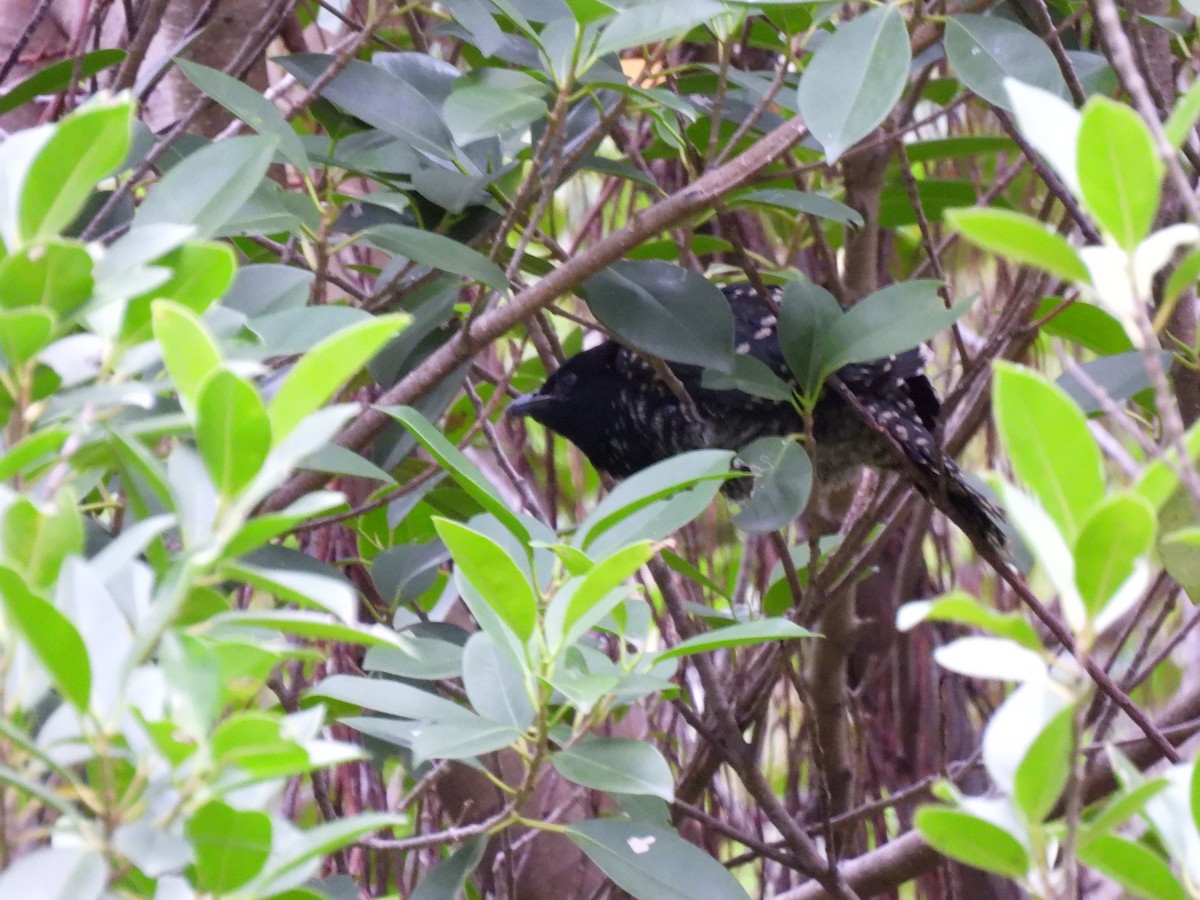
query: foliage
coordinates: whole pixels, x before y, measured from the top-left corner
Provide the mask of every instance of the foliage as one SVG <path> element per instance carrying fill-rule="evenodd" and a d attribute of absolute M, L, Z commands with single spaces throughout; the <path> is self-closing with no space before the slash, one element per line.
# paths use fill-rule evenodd
<path fill-rule="evenodd" d="M 601 896 L 618 888 L 638 898 L 839 895 L 930 867 L 923 850 L 1012 880 L 1036 896 L 1074 896 L 1106 883 L 1137 897 L 1187 897 L 1200 881 L 1200 773 L 1178 750 L 1200 714 L 1194 660 L 1173 652 L 1197 619 L 1178 597 L 1195 596 L 1200 418 L 1195 286 L 1200 267 L 1195 88 L 1194 22 L 1145 16 L 1129 26 L 1180 70 L 1165 83 L 1130 51 L 1111 0 L 1084 7 L 883 7 L 715 0 L 614 4 L 585 0 L 455 0 L 441 4 L 297 7 L 294 32 L 341 37 L 279 58 L 270 99 L 244 79 L 245 60 L 204 55 L 142 67 L 144 21 L 124 50 L 86 40 L 5 90 L 0 115 L 40 108 L 42 122 L 0 142 L 0 860 L 0 897 L 67 897 Z M 923 516 L 894 478 L 850 501 L 813 471 L 813 436 L 681 455 L 609 486 L 554 438 L 502 418 L 506 397 L 536 385 L 591 332 L 609 333 L 654 359 L 703 366 L 705 384 L 815 408 L 837 369 L 933 341 L 932 371 L 955 412 L 940 437 L 961 448 L 992 407 L 997 441 L 972 444 L 963 468 L 986 469 L 1015 534 L 1007 561 Z M 780 285 L 779 336 L 798 391 L 738 350 L 719 282 Z M 156 135 L 141 119 L 167 89 L 202 99 Z M 736 455 L 756 480 L 736 509 L 718 497 Z M 273 3 L 248 44 L 255 63 L 285 23 Z M 935 897 L 972 874 L 944 865 L 916 889 Z M 189 134 L 214 103 L 227 125 Z"/>

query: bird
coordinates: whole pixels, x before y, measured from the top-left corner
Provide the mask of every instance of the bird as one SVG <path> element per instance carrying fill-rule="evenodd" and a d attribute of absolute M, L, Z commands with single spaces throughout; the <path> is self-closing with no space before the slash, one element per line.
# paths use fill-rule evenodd
<path fill-rule="evenodd" d="M 528 417 L 576 445 L 597 470 L 620 479 L 677 454 L 698 449 L 739 450 L 760 437 L 802 435 L 806 422 L 794 403 L 752 395 L 741 390 L 705 387 L 702 367 L 672 362 L 665 363 L 676 383 L 672 386 L 647 356 L 612 338 L 568 358 L 537 390 L 512 400 L 505 413 L 511 417 Z M 971 485 L 937 439 L 941 402 L 925 373 L 922 347 L 891 356 L 842 366 L 821 393 L 812 413 L 814 440 L 809 443 L 818 485 L 831 490 L 856 478 L 863 466 L 886 472 L 905 469 L 896 448 L 926 477 L 913 485 L 968 532 L 997 550 L 1006 546 L 1002 512 Z M 738 283 L 720 288 L 733 312 L 735 351 L 751 355 L 794 389 L 798 386 L 781 350 L 776 312 L 780 288 L 769 288 L 775 302 L 774 309 L 753 285 Z M 726 493 L 738 500 L 750 493 L 743 478 L 728 481 Z"/>

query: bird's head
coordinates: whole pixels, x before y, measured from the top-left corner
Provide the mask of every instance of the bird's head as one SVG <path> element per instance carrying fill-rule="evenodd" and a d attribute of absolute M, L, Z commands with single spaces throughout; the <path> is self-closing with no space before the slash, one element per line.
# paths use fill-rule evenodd
<path fill-rule="evenodd" d="M 520 396 L 507 407 L 506 415 L 528 417 L 567 438 L 587 451 L 590 437 L 601 433 L 603 411 L 612 407 L 626 382 L 616 364 L 617 344 L 606 342 L 570 358 L 551 375 L 537 391 Z"/>

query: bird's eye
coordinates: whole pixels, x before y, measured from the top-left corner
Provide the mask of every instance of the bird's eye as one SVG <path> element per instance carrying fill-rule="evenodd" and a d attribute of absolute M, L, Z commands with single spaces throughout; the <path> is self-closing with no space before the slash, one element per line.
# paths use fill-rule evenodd
<path fill-rule="evenodd" d="M 565 394 L 569 393 L 574 389 L 577 379 L 576 374 L 571 372 L 562 372 L 557 379 L 556 393 L 561 394 Z"/>

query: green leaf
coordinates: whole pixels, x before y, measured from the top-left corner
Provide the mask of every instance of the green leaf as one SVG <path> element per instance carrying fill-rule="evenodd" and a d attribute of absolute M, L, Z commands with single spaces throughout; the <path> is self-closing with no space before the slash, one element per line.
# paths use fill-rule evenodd
<path fill-rule="evenodd" d="M 939 852 L 968 865 L 1015 879 L 1024 879 L 1030 864 L 1028 853 L 1017 838 L 996 824 L 965 812 L 944 807 L 924 806 L 916 813 L 915 824 L 924 839 Z"/>
<path fill-rule="evenodd" d="M 602 500 L 578 528 L 573 543 L 586 550 L 606 531 L 657 501 L 698 483 L 722 481 L 727 476 L 734 453 L 722 450 L 696 450 L 657 463 L 624 480 Z M 714 486 L 710 498 L 718 489 Z"/>
<path fill-rule="evenodd" d="M 458 568 L 478 591 L 489 606 L 522 641 L 527 641 L 533 635 L 537 622 L 539 604 L 537 595 L 523 567 L 513 560 L 502 546 L 483 534 L 457 522 L 435 516 L 433 522 L 439 536 L 450 551 Z"/>
<path fill-rule="evenodd" d="M 798 92 L 799 112 L 810 132 L 822 145 L 830 165 L 880 124 L 901 97 L 907 81 L 911 58 L 910 43 L 903 16 L 898 6 L 890 5 L 872 10 L 842 25 L 817 49 L 801 76 Z"/>
<path fill-rule="evenodd" d="M 253 480 L 261 468 L 270 450 L 272 433 L 266 409 L 255 387 L 226 369 L 218 369 L 204 379 L 196 405 L 196 441 L 202 458 L 219 493 L 226 498 L 234 497 Z"/>
<path fill-rule="evenodd" d="M 934 650 L 934 659 L 939 665 L 951 671 L 977 678 L 1019 681 L 1031 680 L 1043 677 L 1046 671 L 1046 665 L 1038 653 L 1013 641 L 997 637 L 970 636 L 959 638 Z"/>
<path fill-rule="evenodd" d="M 764 206 L 796 213 L 805 213 L 860 228 L 865 224 L 862 215 L 856 210 L 842 202 L 822 194 L 789 189 L 760 189 L 739 195 L 731 204 L 731 208 L 741 206 Z"/>
<path fill-rule="evenodd" d="M 153 333 L 161 348 L 164 363 L 186 408 L 194 408 L 198 401 L 202 384 L 208 375 L 220 368 L 222 362 L 219 350 L 214 339 L 196 314 L 186 307 L 172 301 L 163 299 L 154 301 L 151 307 Z"/>
<path fill-rule="evenodd" d="M 648 822 L 613 819 L 594 819 L 575 823 L 566 828 L 566 834 L 613 882 L 639 900 L 748 900 L 746 892 L 730 872 L 716 860 L 682 838 L 672 829 Z"/>
<path fill-rule="evenodd" d="M 8 900 L 37 896 L 38 900 L 97 900 L 108 895 L 106 888 L 110 872 L 103 854 L 97 849 L 90 849 L 80 846 L 69 847 L 43 847 L 35 849 L 9 863 L 0 873 L 0 896 Z"/>
<path fill-rule="evenodd" d="M 30 75 L 0 95 L 0 114 L 6 113 L 40 96 L 60 93 L 68 88 L 78 79 L 86 79 L 123 61 L 127 54 L 123 49 L 103 48 L 86 53 L 81 56 L 63 60 L 48 65 Z"/>
<path fill-rule="evenodd" d="M 493 722 L 466 712 L 464 717 L 448 721 L 435 722 L 422 728 L 413 739 L 412 748 L 415 760 L 420 761 L 439 759 L 467 759 L 506 748 L 520 739 L 521 732 L 509 724 Z"/>
<path fill-rule="evenodd" d="M 51 342 L 57 323 L 52 313 L 38 308 L 26 308 L 0 311 L 0 349 L 6 362 L 14 368 L 22 366 L 32 359 Z"/>
<path fill-rule="evenodd" d="M 1038 650 L 1042 646 L 1035 629 L 1018 613 L 1002 613 L 987 607 L 974 597 L 963 591 L 953 591 L 932 600 L 912 601 L 900 607 L 896 615 L 896 628 L 901 631 L 908 631 L 921 622 L 930 621 L 953 622 L 985 630 L 999 637 L 1010 639 L 1030 649 Z"/>
<path fill-rule="evenodd" d="M 468 710 L 429 691 L 390 679 L 369 678 L 347 675 L 335 675 L 326 678 L 309 690 L 305 696 L 312 699 L 331 699 L 395 717 L 425 721 L 465 720 L 477 718 Z"/>
<path fill-rule="evenodd" d="M 63 492 L 57 496 L 52 507 L 39 506 L 27 497 L 17 496 L 3 511 L 3 528 L 0 540 L 4 558 L 19 569 L 32 586 L 50 588 L 58 577 L 64 560 L 84 550 L 84 525 L 70 492 Z"/>
<path fill-rule="evenodd" d="M 1182 148 L 1200 115 L 1200 78 L 1191 84 L 1185 93 L 1179 96 L 1171 113 L 1164 125 L 1164 133 L 1169 143 L 1176 148 Z"/>
<path fill-rule="evenodd" d="M 381 67 L 356 60 L 352 60 L 320 90 L 321 96 L 371 125 L 399 138 L 416 151 L 442 159 L 453 159 L 452 140 L 437 107 L 418 89 Z M 278 59 L 279 64 L 305 85 L 311 85 L 332 66 L 341 64 L 333 56 L 301 53 Z"/>
<path fill-rule="evenodd" d="M 913 348 L 944 330 L 964 315 L 971 306 L 971 300 L 962 301 L 947 310 L 937 293 L 938 281 L 916 280 L 894 284 L 873 293 L 858 303 L 832 324 L 822 341 L 825 372 L 830 374 L 845 365 L 893 355 Z"/>
<path fill-rule="evenodd" d="M 1085 302 L 1077 301 L 1067 306 L 1041 325 L 1041 331 L 1045 334 L 1074 342 L 1100 356 L 1111 356 L 1134 350 L 1132 344 L 1122 325 L 1109 313 L 1097 306 Z M 1033 318 L 1039 320 L 1062 305 L 1062 298 L 1048 297 L 1042 300 Z"/>
<path fill-rule="evenodd" d="M 831 293 L 802 276 L 787 283 L 783 289 L 778 330 L 782 352 L 793 374 L 801 386 L 801 393 L 810 400 L 815 400 L 826 375 L 824 361 L 825 342 L 828 334 L 843 315 L 843 309 Z"/>
<path fill-rule="evenodd" d="M 9 618 L 20 631 L 64 698 L 80 711 L 88 709 L 91 690 L 91 671 L 86 646 L 73 624 L 53 605 L 31 592 L 19 575 L 8 567 L 0 567 L 0 595 Z"/>
<path fill-rule="evenodd" d="M 618 262 L 583 283 L 589 308 L 601 324 L 633 346 L 666 360 L 700 366 L 727 374 L 733 370 L 734 322 L 729 304 L 718 287 L 697 273 L 656 260 Z"/>
<path fill-rule="evenodd" d="M 509 725 L 518 731 L 524 731 L 533 723 L 535 713 L 531 699 L 531 692 L 524 672 L 514 664 L 509 655 L 498 646 L 487 633 L 481 631 L 472 635 L 463 649 L 461 662 L 464 687 L 472 707 L 482 716 L 494 722 Z"/>
<path fill-rule="evenodd" d="M 49 139 L 34 158 L 26 175 L 18 210 L 18 223 L 21 235 L 29 241 L 56 236 L 76 218 L 98 181 L 112 172 L 124 159 L 130 147 L 133 115 L 133 101 L 127 94 L 112 98 L 96 98 L 60 122 Z"/>
<path fill-rule="evenodd" d="M 558 773 L 570 781 L 583 786 L 606 792 L 657 796 L 669 802 L 675 800 L 672 774 L 665 758 L 649 743 L 628 739 L 587 736 L 573 746 L 553 754 L 551 760 Z"/>
<path fill-rule="evenodd" d="M 1148 900 L 1186 900 L 1189 895 L 1172 871 L 1168 863 L 1144 845 L 1119 836 L 1110 834 L 1097 837 L 1077 849 L 1080 861 L 1121 885 L 1130 895 Z"/>
<path fill-rule="evenodd" d="M 480 863 L 488 842 L 488 835 L 481 834 L 468 839 L 446 859 L 436 865 L 426 873 L 410 896 L 408 900 L 456 900 L 467 879 Z"/>
<path fill-rule="evenodd" d="M 1130 253 L 1149 233 L 1158 208 L 1164 164 L 1157 153 L 1148 127 L 1133 109 L 1108 98 L 1098 96 L 1090 99 L 1084 108 L 1078 138 L 1078 169 L 1081 197 L 1086 207 L 1105 231 L 1122 247 Z"/>
<path fill-rule="evenodd" d="M 218 800 L 213 800 L 201 807 L 188 818 L 185 825 L 185 833 L 195 852 L 195 885 L 204 892 L 225 893 L 243 885 L 261 871 L 271 851 L 272 827 L 270 816 L 263 812 L 237 810 Z"/>
<path fill-rule="evenodd" d="M 302 141 L 272 102 L 250 86 L 220 71 L 183 58 L 176 58 L 176 64 L 187 78 L 198 88 L 259 133 L 277 138 L 279 150 L 287 160 L 300 170 L 308 170 L 309 162 Z"/>
<path fill-rule="evenodd" d="M 297 869 L 306 863 L 329 856 L 342 848 L 375 832 L 383 832 L 384 836 L 390 836 L 393 829 L 412 825 L 404 814 L 368 812 L 323 823 L 284 840 L 281 847 L 273 854 L 265 870 L 254 885 L 261 885 L 263 889 L 248 889 L 245 896 L 268 897 L 277 892 L 270 888 L 281 880 L 285 880 Z M 288 886 L 295 885 L 295 881 L 288 881 Z"/>
<path fill-rule="evenodd" d="M 622 9 L 604 29 L 593 51 L 594 55 L 601 56 L 633 46 L 640 46 L 684 35 L 694 27 L 727 11 L 723 4 L 709 0 L 696 0 L 683 4 L 669 0 L 651 0 L 630 5 Z"/>
<path fill-rule="evenodd" d="M 1156 526 L 1154 510 L 1146 499 L 1130 491 L 1107 495 L 1094 506 L 1083 521 L 1074 548 L 1076 584 L 1091 616 L 1097 616 L 1123 583 L 1132 575 L 1135 562 L 1149 551 L 1154 541 Z"/>
<path fill-rule="evenodd" d="M 983 249 L 1000 254 L 1021 263 L 1038 267 L 1065 280 L 1077 283 L 1090 283 L 1089 273 L 1073 247 L 1060 235 L 1043 222 L 1015 211 L 977 207 L 946 211 L 946 217 L 952 228 Z"/>
<path fill-rule="evenodd" d="M 269 408 L 271 431 L 276 443 L 290 432 L 304 417 L 322 407 L 349 378 L 363 366 L 389 341 L 408 324 L 408 315 L 399 314 L 376 317 L 350 326 L 328 337 L 302 356 L 288 373 L 272 399 Z"/>
<path fill-rule="evenodd" d="M 821 636 L 784 618 L 765 618 L 718 629 L 691 637 L 657 655 L 658 661 L 702 653 L 724 648 L 735 647 L 777 640 L 788 640 Z"/>
<path fill-rule="evenodd" d="M 134 228 L 163 223 L 195 225 L 199 237 L 213 236 L 250 198 L 263 179 L 275 151 L 276 139 L 260 136 L 244 136 L 221 141 L 199 149 L 171 168 L 149 192 L 135 215 Z"/>
<path fill-rule="evenodd" d="M 0 308 L 10 309 L 40 306 L 66 320 L 91 298 L 94 286 L 92 257 L 82 245 L 72 242 L 53 240 L 22 248 L 0 260 Z"/>
<path fill-rule="evenodd" d="M 739 451 L 738 457 L 750 470 L 754 477 L 751 493 L 732 518 L 733 524 L 746 531 L 764 533 L 785 527 L 803 513 L 808 504 L 812 486 L 812 463 L 807 451 L 795 440 L 789 437 L 770 436 L 757 439 Z"/>
<path fill-rule="evenodd" d="M 653 556 L 655 549 L 652 541 L 643 541 L 622 547 L 596 564 L 583 577 L 573 579 L 558 590 L 547 612 L 546 628 L 547 634 L 560 638 L 563 646 L 574 642 L 611 609 L 608 601 L 613 591 L 619 587 Z M 599 606 L 603 606 L 606 612 L 596 615 Z"/>
<path fill-rule="evenodd" d="M 348 624 L 356 623 L 357 595 L 352 586 L 337 569 L 295 550 L 268 544 L 243 559 L 225 560 L 222 564 L 222 574 L 245 582 L 267 592 L 302 604 L 327 610 Z"/>
<path fill-rule="evenodd" d="M 158 260 L 157 266 L 168 270 L 171 274 L 165 282 L 151 290 L 130 299 L 125 311 L 120 336 L 127 345 L 149 339 L 152 330 L 151 305 L 156 299 L 163 298 L 173 300 L 197 314 L 203 313 L 225 292 L 233 278 L 236 267 L 236 259 L 231 247 L 225 244 L 213 242 L 189 242 Z"/>
<path fill-rule="evenodd" d="M 488 479 L 418 411 L 410 407 L 393 407 L 381 410 L 405 426 L 468 495 L 499 520 L 513 535 L 527 545 L 531 539 L 528 530 L 518 517 L 512 512 Z"/>
<path fill-rule="evenodd" d="M 1194 286 L 1200 277 L 1200 250 L 1194 250 L 1181 260 L 1171 273 L 1163 290 L 1163 294 L 1165 302 L 1174 302 L 1186 290 Z"/>
<path fill-rule="evenodd" d="M 1070 703 L 1056 714 L 1043 728 L 1028 748 L 1015 773 L 1013 799 L 1016 806 L 1030 823 L 1041 823 L 1054 808 L 1066 784 L 1074 761 L 1072 755 L 1072 729 L 1076 706 Z"/>
<path fill-rule="evenodd" d="M 1000 437 L 1018 475 L 1036 494 L 1042 505 L 1069 541 L 1073 540 L 1092 507 L 1103 497 L 1105 490 L 1100 453 L 1088 429 L 1083 413 L 1062 390 L 1034 372 L 1008 363 L 996 362 L 993 401 Z"/>
<path fill-rule="evenodd" d="M 395 224 L 371 226 L 363 235 L 369 242 L 388 252 L 401 255 L 417 263 L 480 282 L 501 294 L 508 294 L 508 282 L 501 268 L 482 254 L 463 243 L 437 233 Z"/>
<path fill-rule="evenodd" d="M 548 112 L 544 96 L 547 88 L 543 83 L 521 72 L 499 69 L 478 68 L 458 80 L 443 106 L 444 121 L 458 145 L 465 146 L 477 140 L 498 137 L 505 139 L 518 135 Z"/>
<path fill-rule="evenodd" d="M 286 634 L 311 640 L 351 644 L 393 649 L 404 645 L 395 631 L 385 625 L 363 625 L 347 624 L 331 614 L 305 610 L 277 609 L 273 610 L 235 610 L 211 616 L 204 621 L 204 631 L 225 635 L 249 631 L 255 633 Z"/>
<path fill-rule="evenodd" d="M 1063 182 L 1074 194 L 1079 195 L 1079 177 L 1076 161 L 1081 114 L 1072 105 L 1056 94 L 1028 85 L 1017 79 L 1005 78 L 1004 83 L 1020 133 L 1052 167 Z"/>
<path fill-rule="evenodd" d="M 945 27 L 945 44 L 946 54 L 957 75 L 968 88 L 994 106 L 1011 111 L 1010 99 L 1003 83 L 1004 77 L 1012 77 L 1022 82 L 1065 97 L 1067 89 L 1058 65 L 1047 45 L 1037 36 L 1016 22 L 998 16 L 956 15 L 947 19 Z"/>

